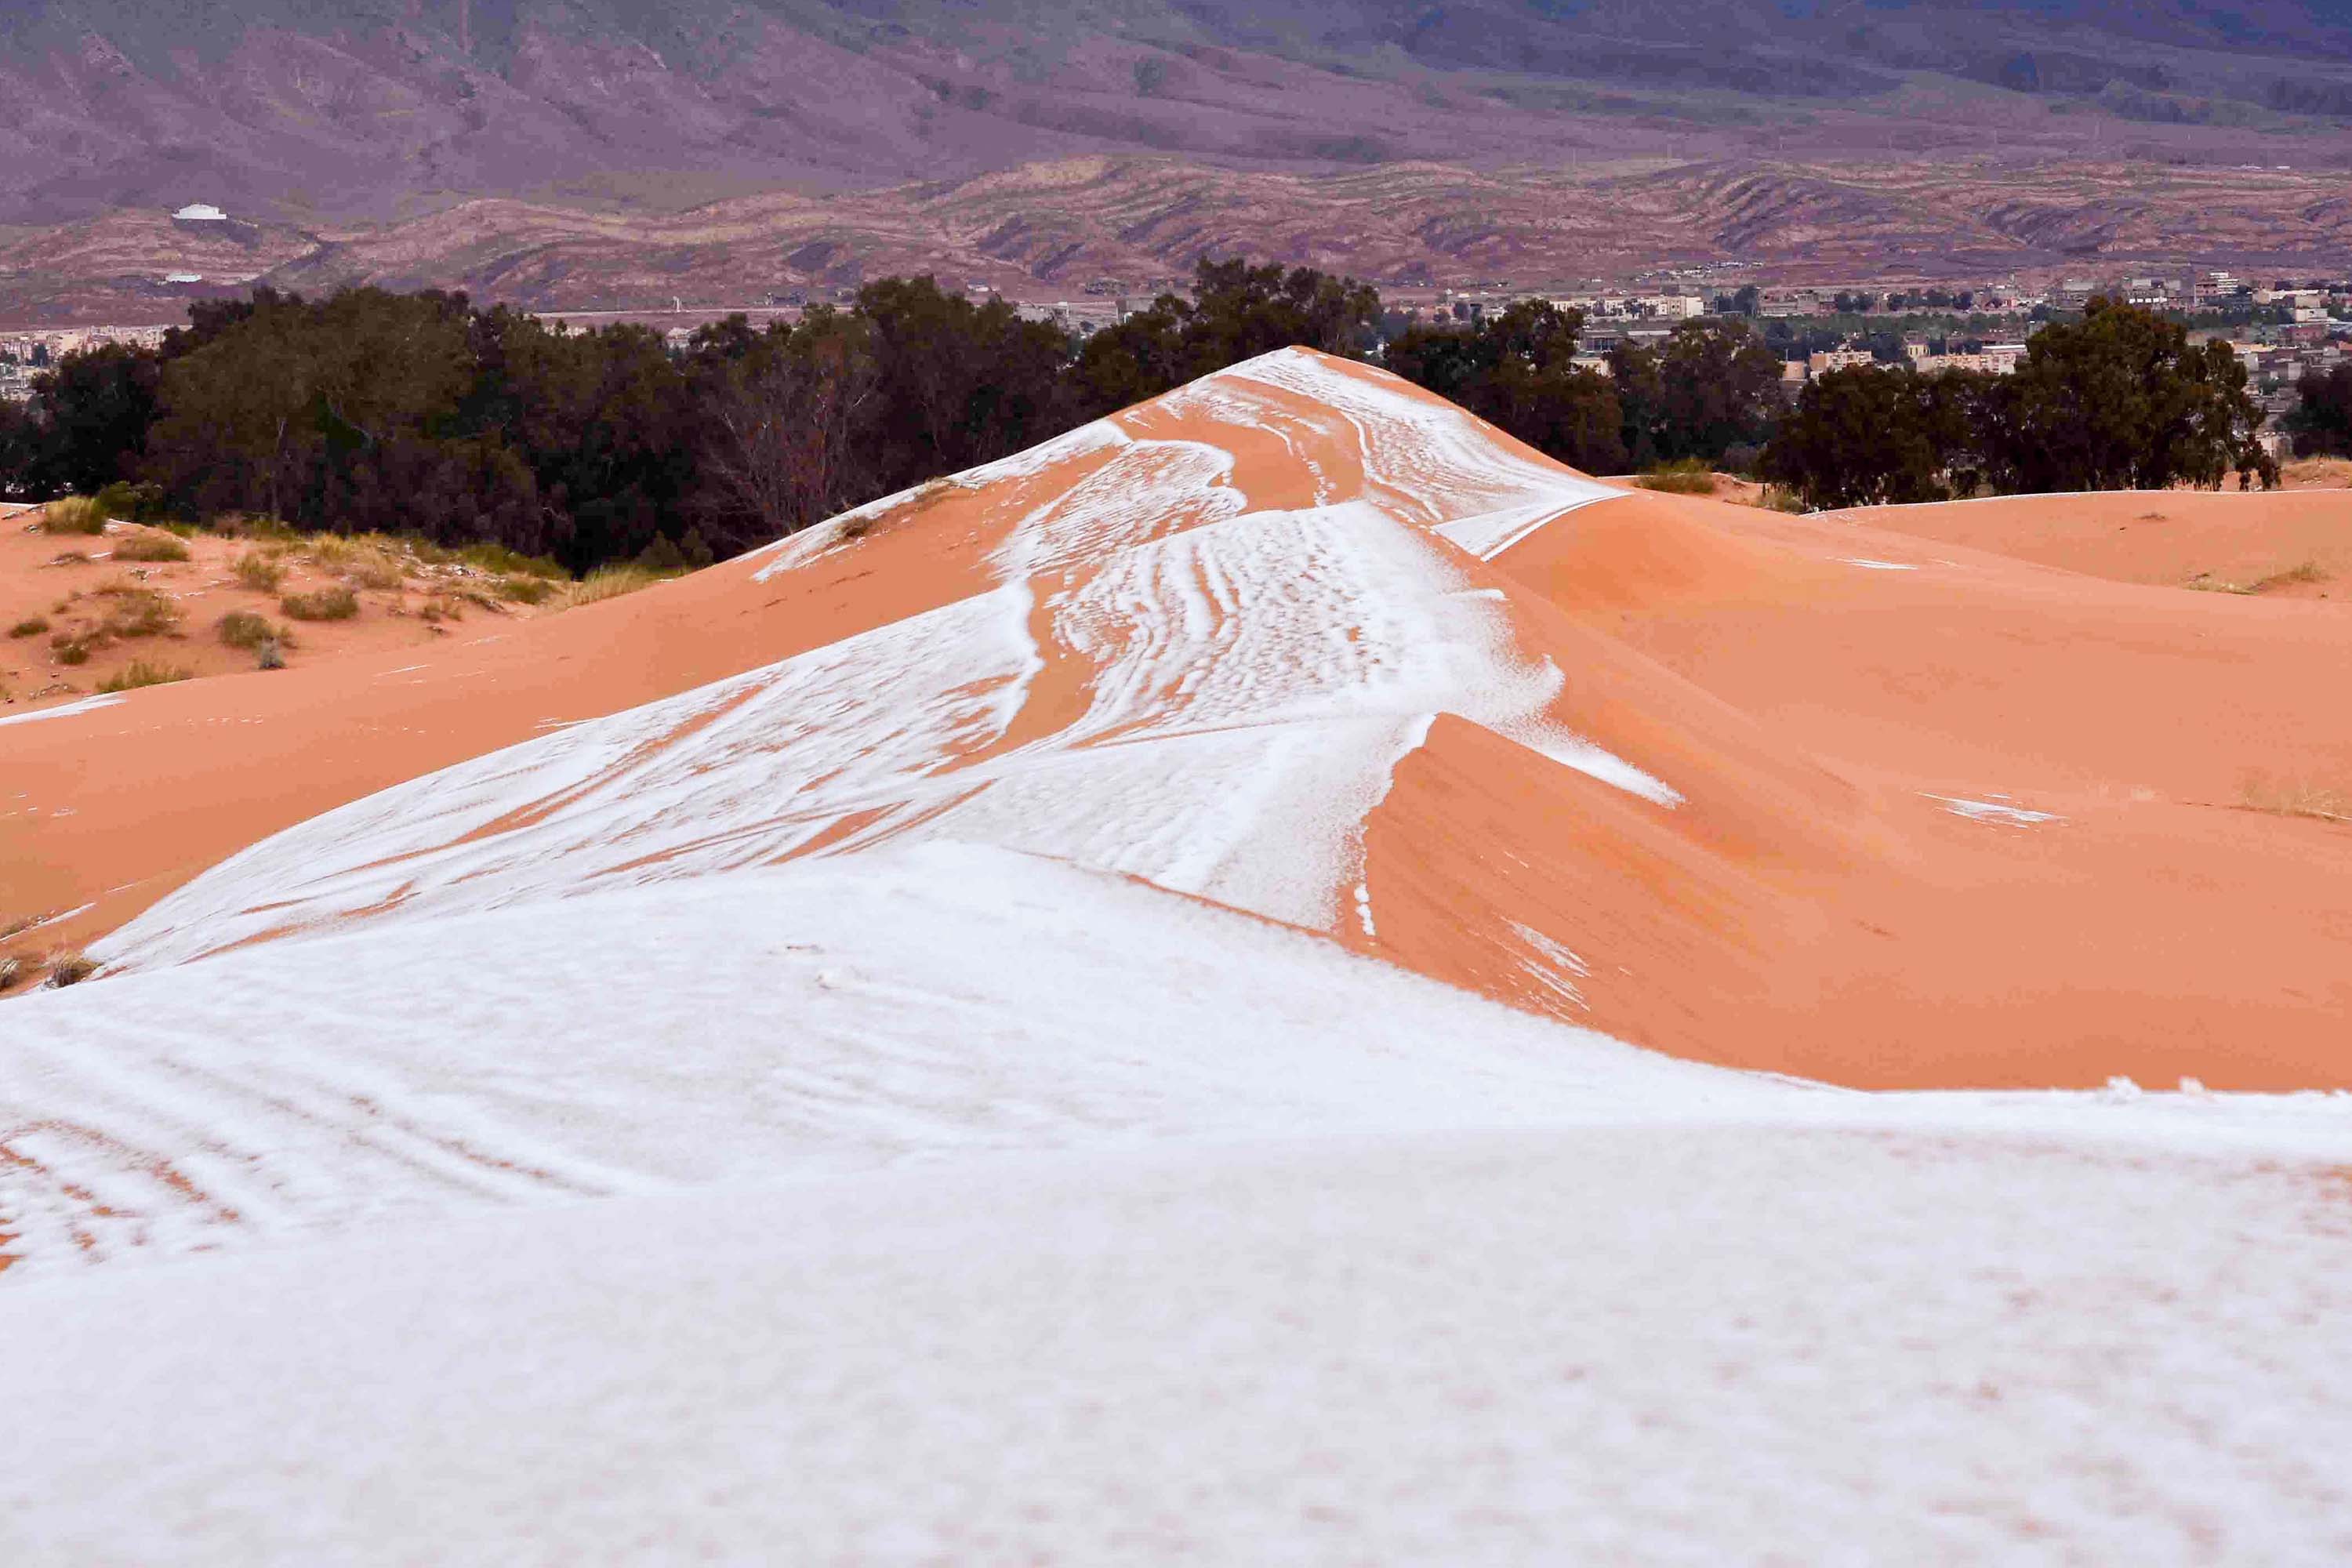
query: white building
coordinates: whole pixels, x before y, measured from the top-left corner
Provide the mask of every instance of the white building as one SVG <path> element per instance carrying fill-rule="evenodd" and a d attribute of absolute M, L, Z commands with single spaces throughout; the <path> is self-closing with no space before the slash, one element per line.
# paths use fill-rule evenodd
<path fill-rule="evenodd" d="M 222 208 L 207 204 L 190 204 L 173 214 L 174 220 L 182 222 L 226 222 L 228 216 Z"/>

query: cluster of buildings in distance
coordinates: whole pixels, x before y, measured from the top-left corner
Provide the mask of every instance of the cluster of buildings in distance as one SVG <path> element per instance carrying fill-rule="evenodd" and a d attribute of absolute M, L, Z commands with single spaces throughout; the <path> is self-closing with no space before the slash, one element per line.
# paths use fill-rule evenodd
<path fill-rule="evenodd" d="M 158 325 L 111 325 L 0 330 L 0 400 L 21 402 L 30 398 L 32 377 L 68 354 L 113 342 L 149 348 L 160 346 L 167 328 Z"/>

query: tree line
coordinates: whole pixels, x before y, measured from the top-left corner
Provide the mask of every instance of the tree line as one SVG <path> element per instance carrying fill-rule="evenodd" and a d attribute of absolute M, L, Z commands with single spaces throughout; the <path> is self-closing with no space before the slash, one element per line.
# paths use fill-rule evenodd
<path fill-rule="evenodd" d="M 199 302 L 155 350 L 110 345 L 71 354 L 37 378 L 30 405 L 0 408 L 0 493 L 35 500 L 121 486 L 144 515 L 199 521 L 233 512 L 271 516 L 301 529 L 418 533 L 442 543 L 490 542 L 579 569 L 649 553 L 700 560 L 745 549 L 877 496 L 1005 455 L 1246 358 L 1294 344 L 1359 357 L 1385 349 L 1388 364 L 1573 465 L 1605 472 L 1690 456 L 1715 461 L 1762 442 L 1777 406 L 1778 362 L 1738 324 L 1685 322 L 1661 347 L 1612 349 L 1608 377 L 1573 363 L 1582 317 L 1533 301 L 1469 327 L 1409 325 L 1390 342 L 1379 292 L 1355 279 L 1238 261 L 1202 261 L 1190 299 L 1171 294 L 1084 340 L 996 300 L 977 303 L 925 278 L 883 279 L 861 289 L 853 303 L 758 329 L 740 316 L 698 330 L 680 352 L 641 325 L 571 331 L 503 307 L 477 308 L 461 293 L 350 289 L 319 300 L 262 288 L 247 300 Z"/>
<path fill-rule="evenodd" d="M 1816 508 L 1934 501 L 1977 492 L 2042 492 L 2220 485 L 2234 471 L 2242 485 L 2276 483 L 2279 467 L 2257 439 L 2264 412 L 2248 389 L 2246 372 L 2226 342 L 2188 343 L 2186 327 L 2137 307 L 2094 298 L 2080 322 L 2051 324 L 2033 334 L 2015 372 L 2004 376 L 1955 371 L 1922 375 L 1908 367 L 1857 366 L 1823 374 L 1810 382 L 1762 454 L 1759 473 Z"/>
<path fill-rule="evenodd" d="M 1680 461 L 1767 470 L 1818 505 L 1950 493 L 1981 481 L 2020 489 L 2217 480 L 2221 469 L 2252 461 L 2242 373 L 2224 347 L 2191 353 L 2158 319 L 2120 307 L 2037 336 L 2013 388 L 1874 370 L 1822 377 L 1788 415 L 1778 357 L 1743 321 L 1686 321 L 1653 347 L 1621 341 L 1597 362 L 1580 354 L 1581 313 L 1531 300 L 1473 323 L 1396 321 L 1372 287 L 1314 269 L 1202 261 L 1190 299 L 1171 294 L 1087 338 L 913 277 L 869 283 L 851 303 L 758 329 L 740 316 L 698 330 L 680 350 L 640 325 L 573 331 L 455 293 L 351 289 L 318 300 L 262 288 L 247 300 L 199 302 L 155 350 L 110 345 L 70 354 L 36 378 L 30 405 L 0 406 L 0 493 L 33 500 L 118 488 L 142 516 L 203 521 L 231 512 L 269 516 L 303 529 L 420 534 L 444 545 L 487 542 L 583 570 L 625 558 L 702 561 L 751 547 L 873 498 L 1011 453 L 1244 359 L 1291 345 L 1369 356 L 1572 466 L 1604 474 Z"/>

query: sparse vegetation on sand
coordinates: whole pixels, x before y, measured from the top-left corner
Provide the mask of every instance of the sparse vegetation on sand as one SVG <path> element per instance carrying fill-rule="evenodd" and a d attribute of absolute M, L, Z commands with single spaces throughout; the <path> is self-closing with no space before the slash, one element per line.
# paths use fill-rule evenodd
<path fill-rule="evenodd" d="M 357 596 L 350 587 L 338 585 L 304 593 L 288 594 L 279 600 L 281 612 L 290 619 L 308 621 L 331 621 L 354 618 L 360 610 Z"/>
<path fill-rule="evenodd" d="M 2320 456 L 2295 459 L 2286 464 L 2282 470 L 2283 480 L 2288 488 L 2352 488 L 2352 458 L 2334 456 Z"/>
<path fill-rule="evenodd" d="M 162 563 L 184 562 L 191 558 L 186 544 L 170 532 L 160 530 L 145 530 L 121 540 L 114 547 L 113 555 L 118 562 L 135 563 Z"/>
<path fill-rule="evenodd" d="M 399 589 L 413 569 L 417 557 L 413 547 L 389 536 L 373 534 L 347 537 L 323 533 L 310 539 L 305 555 L 308 561 L 355 587 L 383 593 Z"/>
<path fill-rule="evenodd" d="M 44 616 L 36 616 L 17 621 L 10 629 L 9 636 L 13 638 L 23 638 L 46 634 L 50 628 L 51 623 Z"/>
<path fill-rule="evenodd" d="M 13 956 L 0 957 L 0 992 L 5 992 L 14 987 L 22 973 L 23 966 L 21 960 Z"/>
<path fill-rule="evenodd" d="M 2200 573 L 2186 585 L 2194 590 L 2241 595 L 2257 595 L 2276 588 L 2298 584 L 2311 584 L 2327 581 L 2327 574 L 2315 562 L 2306 561 L 2294 567 L 2246 583 L 2240 583 Z"/>
<path fill-rule="evenodd" d="M 110 694 L 152 686 L 173 683 L 192 679 L 194 671 L 185 667 L 163 665 L 143 660 L 135 660 L 122 670 L 101 680 L 96 689 L 100 693 Z"/>
<path fill-rule="evenodd" d="M 280 587 L 284 575 L 284 567 L 273 553 L 258 550 L 249 550 L 241 554 L 234 564 L 235 576 L 244 587 L 257 592 L 274 593 Z"/>
<path fill-rule="evenodd" d="M 626 595 L 651 586 L 671 575 L 635 564 L 600 567 L 582 580 L 563 589 L 558 607 L 567 609 Z"/>
<path fill-rule="evenodd" d="M 98 535 L 103 533 L 107 521 L 105 510 L 96 499 L 76 496 L 51 501 L 42 509 L 41 522 L 44 531 L 52 534 Z"/>
<path fill-rule="evenodd" d="M 85 955 L 77 953 L 51 960 L 47 984 L 53 988 L 60 988 L 79 984 L 93 975 L 99 967 L 98 963 Z"/>
<path fill-rule="evenodd" d="M 1703 460 L 1694 458 L 1656 465 L 1638 475 L 1633 483 L 1643 489 L 1667 493 L 1711 496 L 1716 489 L 1712 468 Z"/>
<path fill-rule="evenodd" d="M 547 578 L 534 575 L 508 575 L 497 579 L 497 593 L 501 598 L 530 605 L 541 605 L 559 590 L 559 584 Z"/>
<path fill-rule="evenodd" d="M 162 635 L 177 628 L 181 616 L 170 599 L 157 591 L 127 583 L 114 583 L 95 589 L 93 594 L 112 601 L 100 630 L 107 637 L 128 639 Z"/>
<path fill-rule="evenodd" d="M 2239 803 L 2242 808 L 2271 815 L 2305 817 L 2352 825 L 2352 794 L 2299 780 L 2278 780 L 2259 773 L 2248 780 Z"/>
<path fill-rule="evenodd" d="M 286 640 L 285 635 L 261 615 L 248 611 L 234 611 L 223 616 L 216 627 L 218 638 L 226 646 L 248 651 L 257 651 L 267 643 Z"/>

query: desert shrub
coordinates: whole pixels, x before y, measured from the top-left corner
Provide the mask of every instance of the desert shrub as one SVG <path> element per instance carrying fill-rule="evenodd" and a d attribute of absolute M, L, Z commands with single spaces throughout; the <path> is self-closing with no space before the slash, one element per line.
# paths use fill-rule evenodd
<path fill-rule="evenodd" d="M 51 623 L 45 617 L 37 616 L 18 621 L 10 628 L 9 637 L 16 638 L 28 637 L 44 634 L 49 630 Z"/>
<path fill-rule="evenodd" d="M 153 590 L 116 583 L 94 591 L 113 602 L 102 628 L 107 636 L 126 639 L 160 635 L 174 629 L 180 623 L 180 615 L 167 596 Z"/>
<path fill-rule="evenodd" d="M 544 577 L 523 575 L 509 575 L 499 578 L 496 585 L 499 595 L 505 599 L 532 605 L 542 603 L 557 591 L 559 584 Z"/>
<path fill-rule="evenodd" d="M 2246 809 L 2272 815 L 2309 817 L 2338 823 L 2352 823 L 2352 795 L 2305 780 L 2278 780 L 2259 773 L 2250 777 L 2243 790 L 2241 804 Z"/>
<path fill-rule="evenodd" d="M 217 626 L 217 634 L 221 642 L 229 647 L 250 651 L 258 649 L 266 642 L 273 640 L 276 635 L 267 618 L 250 611 L 233 611 L 223 616 Z"/>
<path fill-rule="evenodd" d="M 1661 492 L 1695 495 L 1713 495 L 1715 487 L 1712 468 L 1703 460 L 1693 458 L 1654 466 L 1642 473 L 1634 482 L 1642 488 Z"/>
<path fill-rule="evenodd" d="M 16 956 L 0 957 L 0 993 L 13 988 L 21 974 L 23 966 L 21 961 Z"/>
<path fill-rule="evenodd" d="M 310 561 L 357 587 L 382 592 L 401 588 L 408 571 L 407 551 L 398 542 L 383 535 L 366 535 L 349 538 L 325 536 L 313 540 L 308 554 Z"/>
<path fill-rule="evenodd" d="M 123 539 L 114 546 L 113 556 L 119 562 L 148 563 L 185 562 L 191 557 L 184 543 L 169 532 L 151 530 Z"/>
<path fill-rule="evenodd" d="M 281 584 L 285 569 L 275 558 L 260 551 L 247 551 L 238 557 L 234 567 L 235 575 L 243 586 L 257 592 L 276 592 Z"/>
<path fill-rule="evenodd" d="M 349 586 L 332 586 L 310 592 L 285 595 L 279 601 L 281 610 L 289 618 L 305 621 L 326 621 L 350 619 L 359 613 L 359 605 L 355 593 Z"/>
<path fill-rule="evenodd" d="M 58 663 L 75 668 L 86 664 L 94 649 L 103 645 L 105 639 L 100 635 L 89 632 L 61 634 L 52 639 L 52 650 Z"/>
<path fill-rule="evenodd" d="M 2198 573 L 2186 585 L 2194 590 L 2246 596 L 2256 595 L 2285 585 L 2315 584 L 2328 580 L 2326 573 L 2315 562 L 2307 562 L 2245 584 L 2219 578 L 2209 573 Z"/>
<path fill-rule="evenodd" d="M 96 499 L 84 497 L 68 497 L 48 503 L 42 510 L 43 531 L 52 534 L 98 535 L 103 533 L 107 519 L 106 510 Z"/>
<path fill-rule="evenodd" d="M 109 519 L 143 522 L 157 522 L 163 517 L 164 497 L 161 487 L 153 484 L 117 481 L 100 489 L 95 499 Z"/>
<path fill-rule="evenodd" d="M 47 984 L 53 988 L 60 988 L 79 984 L 95 973 L 99 966 L 96 962 L 79 952 L 51 961 Z"/>
<path fill-rule="evenodd" d="M 143 660 L 135 660 L 122 670 L 101 680 L 96 689 L 101 693 L 113 693 L 189 679 L 194 672 L 186 667 L 163 665 Z"/>
<path fill-rule="evenodd" d="M 635 563 L 596 568 L 587 577 L 563 589 L 561 607 L 568 608 L 619 597 L 639 591 L 665 579 L 665 575 Z"/>

